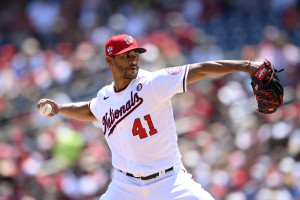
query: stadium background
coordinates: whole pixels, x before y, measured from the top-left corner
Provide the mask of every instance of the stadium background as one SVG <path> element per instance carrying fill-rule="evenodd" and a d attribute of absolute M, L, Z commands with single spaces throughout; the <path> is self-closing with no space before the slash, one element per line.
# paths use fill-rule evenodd
<path fill-rule="evenodd" d="M 151 71 L 165 67 L 209 60 L 230 59 L 270 60 L 274 65 L 286 70 L 279 75 L 285 87 L 284 105 L 273 115 L 262 115 L 256 112 L 256 106 L 250 86 L 250 80 L 244 72 L 225 76 L 219 79 L 206 79 L 192 85 L 187 93 L 178 95 L 173 98 L 174 111 L 179 137 L 179 146 L 183 157 L 183 161 L 196 180 L 218 200 L 300 200 L 300 129 L 299 124 L 300 106 L 299 102 L 300 94 L 300 0 L 251 0 L 148 0 L 142 1 L 108 0 L 12 0 L 1 1 L 0 13 L 0 200 L 96 200 L 104 192 L 111 177 L 110 153 L 97 123 L 83 123 L 66 118 L 60 115 L 50 119 L 39 115 L 35 105 L 40 98 L 52 98 L 61 103 L 76 101 L 87 101 L 94 97 L 99 89 L 112 81 L 109 69 L 105 62 L 104 44 L 109 37 L 115 34 L 126 33 L 135 36 L 140 44 L 147 48 L 148 52 L 141 56 L 141 67 Z"/>

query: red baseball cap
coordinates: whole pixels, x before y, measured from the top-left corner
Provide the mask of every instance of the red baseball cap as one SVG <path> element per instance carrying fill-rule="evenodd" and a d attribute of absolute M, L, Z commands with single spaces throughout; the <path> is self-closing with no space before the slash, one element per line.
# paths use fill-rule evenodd
<path fill-rule="evenodd" d="M 146 49 L 139 47 L 138 46 L 136 40 L 131 36 L 124 34 L 120 34 L 122 35 L 117 35 L 110 38 L 106 43 L 105 48 L 106 56 L 118 55 L 129 51 L 134 49 L 138 51 L 138 53 L 142 53 L 146 52 Z"/>

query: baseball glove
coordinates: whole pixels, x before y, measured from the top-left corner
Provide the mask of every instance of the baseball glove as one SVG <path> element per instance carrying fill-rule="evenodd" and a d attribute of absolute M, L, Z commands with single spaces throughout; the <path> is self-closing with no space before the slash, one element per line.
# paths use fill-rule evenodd
<path fill-rule="evenodd" d="M 284 70 L 283 69 L 279 70 L 275 69 L 274 68 L 270 62 L 266 60 L 251 77 L 251 84 L 258 103 L 258 111 L 265 114 L 269 114 L 273 113 L 282 105 L 283 101 L 283 96 L 284 94 L 283 87 L 277 75 L 277 73 L 278 73 Z"/>

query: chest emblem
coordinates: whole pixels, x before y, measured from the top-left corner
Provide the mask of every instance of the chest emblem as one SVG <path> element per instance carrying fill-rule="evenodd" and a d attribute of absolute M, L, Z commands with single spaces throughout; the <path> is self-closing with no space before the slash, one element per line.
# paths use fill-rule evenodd
<path fill-rule="evenodd" d="M 109 137 L 113 132 L 116 126 L 130 114 L 138 107 L 143 103 L 143 99 L 140 97 L 139 97 L 137 92 L 133 94 L 133 92 L 132 90 L 130 97 L 130 99 L 119 108 L 115 109 L 110 108 L 108 112 L 106 112 L 102 119 L 102 123 L 104 128 L 104 136 L 107 132 Z"/>
<path fill-rule="evenodd" d="M 140 82 L 137 86 L 137 91 L 140 91 L 142 88 L 142 84 Z"/>

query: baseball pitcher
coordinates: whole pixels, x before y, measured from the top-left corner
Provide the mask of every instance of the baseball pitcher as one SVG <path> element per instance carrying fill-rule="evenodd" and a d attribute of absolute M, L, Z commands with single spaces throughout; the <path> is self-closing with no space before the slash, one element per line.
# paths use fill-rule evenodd
<path fill-rule="evenodd" d="M 52 106 L 52 112 L 47 116 L 51 117 L 60 113 L 71 118 L 82 121 L 94 121 L 98 120 L 101 124 L 104 136 L 112 153 L 112 164 L 114 168 L 114 176 L 105 194 L 101 195 L 100 200 L 192 200 L 213 200 L 212 196 L 193 180 L 192 175 L 187 172 L 181 161 L 181 155 L 178 148 L 177 139 L 171 102 L 171 98 L 178 93 L 185 92 L 188 85 L 206 77 L 220 76 L 236 72 L 246 72 L 253 76 L 262 64 L 258 62 L 240 61 L 211 61 L 168 68 L 150 72 L 140 69 L 139 62 L 139 54 L 146 52 L 146 49 L 139 47 L 135 39 L 127 34 L 114 36 L 108 40 L 105 46 L 106 56 L 106 61 L 112 71 L 113 83 L 102 88 L 94 98 L 87 102 L 80 102 L 68 104 L 59 104 L 50 99 L 41 99 L 36 106 L 40 108 L 47 103 Z M 263 76 L 269 80 L 272 76 Z"/>

